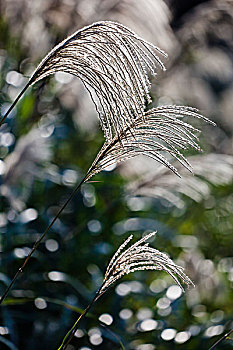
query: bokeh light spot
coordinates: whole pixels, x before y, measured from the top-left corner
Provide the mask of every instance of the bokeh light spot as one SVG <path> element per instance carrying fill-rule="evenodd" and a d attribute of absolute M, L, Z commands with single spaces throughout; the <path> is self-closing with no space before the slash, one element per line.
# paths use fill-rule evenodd
<path fill-rule="evenodd" d="M 157 279 L 153 281 L 152 281 L 149 288 L 150 288 L 150 290 L 154 293 L 159 293 L 163 291 L 167 286 L 167 285 L 166 281 L 165 281 L 161 279 Z"/>
<path fill-rule="evenodd" d="M 4 335 L 9 334 L 9 330 L 8 327 L 4 327 L 0 326 L 0 335 Z"/>
<path fill-rule="evenodd" d="M 155 320 L 151 319 L 147 319 L 143 321 L 142 321 L 140 325 L 140 330 L 145 332 L 146 331 L 151 331 L 157 328 L 158 324 L 159 323 Z"/>
<path fill-rule="evenodd" d="M 48 306 L 47 305 L 46 301 L 42 298 L 36 298 L 34 302 L 36 307 L 39 309 L 44 309 Z"/>
<path fill-rule="evenodd" d="M 45 241 L 45 246 L 48 251 L 53 252 L 57 251 L 59 249 L 59 245 L 57 241 L 53 239 L 49 239 Z"/>
<path fill-rule="evenodd" d="M 173 285 L 169 287 L 166 293 L 166 295 L 170 300 L 174 300 L 178 298 L 182 295 L 182 291 L 180 287 L 176 285 Z"/>
<path fill-rule="evenodd" d="M 7 132 L 7 133 L 2 134 L 0 140 L 0 144 L 4 147 L 8 147 L 10 146 L 14 143 L 15 139 L 14 135 L 11 133 Z"/>
<path fill-rule="evenodd" d="M 175 338 L 177 332 L 176 330 L 172 328 L 167 328 L 169 329 L 164 329 L 161 334 L 161 338 L 166 341 L 169 341 Z"/>
<path fill-rule="evenodd" d="M 102 314 L 99 318 L 99 320 L 103 323 L 107 325 L 111 325 L 113 321 L 113 317 L 109 314 L 106 313 Z"/>
<path fill-rule="evenodd" d="M 140 320 L 143 320 L 148 319 L 152 317 L 153 313 L 151 309 L 144 307 L 146 308 L 140 308 L 137 313 L 136 317 Z"/>
<path fill-rule="evenodd" d="M 157 303 L 158 304 L 156 304 L 159 309 L 165 309 L 169 307 L 171 302 L 168 298 L 164 297 L 162 298 L 160 298 Z"/>
<path fill-rule="evenodd" d="M 217 326 L 212 326 L 206 329 L 206 330 L 204 334 L 207 337 L 214 337 L 212 336 L 220 335 L 222 332 L 223 334 L 224 328 L 222 325 L 215 325 Z"/>
<path fill-rule="evenodd" d="M 92 219 L 94 220 L 90 220 L 87 225 L 90 232 L 94 233 L 98 233 L 102 230 L 102 226 L 100 222 L 101 221 L 96 220 Z"/>
<path fill-rule="evenodd" d="M 132 317 L 133 313 L 132 310 L 128 309 L 122 309 L 119 314 L 120 318 L 124 320 L 126 320 Z"/>
<path fill-rule="evenodd" d="M 48 278 L 53 281 L 65 281 L 66 277 L 65 279 L 65 274 L 61 272 L 57 271 L 52 271 L 48 273 Z"/>
<path fill-rule="evenodd" d="M 175 337 L 175 342 L 179 344 L 185 343 L 190 337 L 191 335 L 190 333 L 186 331 L 181 331 L 183 332 L 178 332 Z"/>
<path fill-rule="evenodd" d="M 9 71 L 6 76 L 6 82 L 10 85 L 12 85 L 16 87 L 20 87 L 23 83 L 25 80 L 25 79 L 19 72 L 12 70 L 13 71 Z"/>
<path fill-rule="evenodd" d="M 76 330 L 76 331 L 74 335 L 75 337 L 80 338 L 84 336 L 84 332 L 80 329 Z"/>
<path fill-rule="evenodd" d="M 25 210 L 20 213 L 20 221 L 23 223 L 27 223 L 36 219 L 37 219 L 38 215 L 38 214 L 37 210 L 36 210 L 32 208 L 29 208 Z"/>
<path fill-rule="evenodd" d="M 118 285 L 117 286 L 115 290 L 117 294 L 121 296 L 125 296 L 130 293 L 131 290 L 128 284 L 126 283 L 121 283 Z"/>

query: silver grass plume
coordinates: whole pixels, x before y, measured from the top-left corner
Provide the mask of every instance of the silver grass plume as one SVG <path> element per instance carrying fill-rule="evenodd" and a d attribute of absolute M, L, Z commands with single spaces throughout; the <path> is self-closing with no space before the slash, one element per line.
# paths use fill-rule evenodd
<path fill-rule="evenodd" d="M 155 232 L 151 232 L 126 249 L 126 247 L 132 239 L 134 235 L 130 235 L 125 241 L 118 249 L 110 261 L 107 267 L 104 278 L 103 284 L 100 289 L 98 293 L 100 294 L 111 286 L 112 284 L 125 275 L 136 271 L 151 270 L 162 270 L 168 273 L 173 278 L 183 291 L 184 290 L 179 280 L 188 285 L 193 285 L 193 282 L 189 278 L 184 272 L 184 268 L 175 264 L 165 253 L 163 253 L 156 249 L 149 246 L 149 243 L 145 243 L 149 239 L 157 233 Z"/>
<path fill-rule="evenodd" d="M 156 65 L 160 65 L 161 69 L 165 69 L 157 53 L 165 54 L 160 49 L 138 37 L 134 32 L 120 24 L 112 22 L 97 22 L 75 33 L 54 48 L 42 61 L 33 74 L 28 83 L 15 100 L 0 122 L 0 126 L 27 88 L 43 78 L 58 71 L 64 71 L 78 76 L 90 93 L 97 109 L 97 105 L 92 94 L 93 89 L 98 98 L 102 111 L 99 111 L 100 119 L 106 140 L 103 146 L 85 176 L 75 188 L 69 197 L 61 207 L 51 222 L 36 242 L 23 264 L 18 270 L 0 300 L 0 304 L 2 303 L 34 252 L 47 234 L 59 216 L 81 186 L 93 176 L 113 163 L 117 163 L 139 155 L 146 155 L 165 165 L 178 175 L 176 168 L 172 166 L 162 153 L 167 152 L 182 164 L 191 171 L 191 166 L 177 148 L 185 150 L 189 147 L 199 150 L 198 140 L 194 133 L 197 129 L 182 120 L 183 116 L 190 116 L 211 122 L 201 115 L 194 108 L 178 106 L 157 107 L 145 112 L 146 102 L 149 102 L 149 89 L 148 68 L 154 75 Z"/>
<path fill-rule="evenodd" d="M 10 109 L 12 109 L 27 88 L 44 78 L 59 71 L 66 72 L 75 75 L 81 80 L 91 96 L 91 98 L 95 105 L 106 140 L 110 142 L 114 135 L 120 134 L 123 129 L 131 124 L 133 120 L 139 116 L 143 116 L 146 104 L 151 101 L 149 96 L 150 84 L 148 77 L 148 72 L 155 76 L 157 66 L 164 70 L 166 69 L 157 54 L 167 55 L 159 48 L 137 36 L 134 32 L 121 24 L 109 21 L 101 21 L 85 27 L 71 35 L 51 50 L 41 62 L 33 73 L 26 86 L 17 98 Z M 6 114 L 2 119 L 2 123 L 10 110 Z"/>
<path fill-rule="evenodd" d="M 172 277 L 182 290 L 184 293 L 184 289 L 181 282 L 189 286 L 194 285 L 190 278 L 184 273 L 184 268 L 175 264 L 167 255 L 154 248 L 150 247 L 147 241 L 157 233 L 155 232 L 151 232 L 127 248 L 128 244 L 132 239 L 134 235 L 130 235 L 120 246 L 110 261 L 106 269 L 103 283 L 90 303 L 82 313 L 72 327 L 65 336 L 58 350 L 65 350 L 70 342 L 79 326 L 80 321 L 87 313 L 95 302 L 118 280 L 125 275 L 138 271 L 145 271 L 152 270 L 165 271 Z"/>
<path fill-rule="evenodd" d="M 85 176 L 75 188 L 69 197 L 59 210 L 56 215 L 40 237 L 38 238 L 29 254 L 25 260 L 21 268 L 19 268 L 0 300 L 0 304 L 2 303 L 25 266 L 40 243 L 44 238 L 66 206 L 71 200 L 75 194 L 80 188 L 82 184 L 86 182 L 93 176 L 103 170 L 111 164 L 121 162 L 139 155 L 145 155 L 154 159 L 171 169 L 175 174 L 179 175 L 177 169 L 164 157 L 163 153 L 166 152 L 177 159 L 182 165 L 191 171 L 191 166 L 187 160 L 180 152 L 178 148 L 185 150 L 189 147 L 199 150 L 198 140 L 194 133 L 197 129 L 182 120 L 183 117 L 188 116 L 202 119 L 208 122 L 211 122 L 201 115 L 193 108 L 181 106 L 166 106 L 154 108 L 144 113 L 143 117 L 138 117 L 129 127 L 125 127 L 123 131 L 112 139 L 111 142 L 106 141 Z"/>
<path fill-rule="evenodd" d="M 210 194 L 210 184 L 217 186 L 226 185 L 232 182 L 233 178 L 233 156 L 229 155 L 212 153 L 212 154 L 190 156 L 186 159 L 192 164 L 194 176 L 188 172 L 177 161 L 173 164 L 181 175 L 183 179 L 180 179 L 163 167 L 152 167 L 151 163 L 140 164 L 140 170 L 139 178 L 129 183 L 126 189 L 126 193 L 135 196 L 153 197 L 154 198 L 165 200 L 178 207 L 183 207 L 184 203 L 180 197 L 182 194 L 197 202 L 207 198 Z M 132 174 L 132 164 L 129 164 L 130 169 Z M 127 171 L 128 165 L 126 165 L 125 171 Z"/>
<path fill-rule="evenodd" d="M 93 176 L 112 164 L 121 162 L 139 155 L 145 155 L 163 164 L 179 176 L 179 172 L 168 160 L 163 154 L 166 153 L 177 159 L 179 163 L 190 171 L 192 171 L 192 167 L 188 160 L 187 160 L 178 149 L 185 150 L 190 147 L 199 150 L 198 139 L 194 132 L 200 131 L 181 119 L 188 117 L 200 118 L 210 123 L 214 124 L 208 119 L 204 117 L 194 108 L 182 106 L 160 106 L 145 112 L 143 118 L 138 117 L 130 127 L 126 127 L 120 134 L 114 137 L 111 143 L 105 142 L 103 146 L 88 172 L 87 181 Z"/>

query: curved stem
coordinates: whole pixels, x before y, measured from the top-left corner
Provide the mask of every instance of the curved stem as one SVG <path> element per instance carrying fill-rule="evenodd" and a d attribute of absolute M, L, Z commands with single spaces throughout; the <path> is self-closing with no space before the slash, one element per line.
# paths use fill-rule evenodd
<path fill-rule="evenodd" d="M 210 350 L 213 350 L 214 349 L 224 340 L 232 333 L 233 333 L 233 329 L 230 330 L 230 331 L 223 336 L 216 342 L 211 346 L 212 347 L 208 349 Z"/>
<path fill-rule="evenodd" d="M 72 327 L 66 334 L 64 338 L 63 339 L 62 343 L 60 346 L 57 350 L 65 350 L 67 346 L 70 342 L 74 336 L 75 333 L 78 328 L 78 325 L 81 319 L 85 316 L 92 306 L 107 290 L 107 289 L 102 290 L 104 283 L 104 281 L 102 284 L 96 293 L 96 294 L 90 303 L 87 307 L 81 314 Z"/>
<path fill-rule="evenodd" d="M 29 260 L 39 245 L 46 235 L 57 219 L 61 213 L 72 199 L 76 192 L 80 189 L 81 185 L 85 182 L 88 177 L 90 172 L 89 171 L 86 175 L 76 187 L 73 191 L 69 197 L 59 210 L 56 215 L 48 226 L 44 232 L 37 240 L 34 245 L 29 254 L 24 261 L 22 265 L 18 270 L 14 276 L 11 282 L 4 293 L 1 297 L 0 302 L 1 305 L 2 303 L 8 294 L 18 277 L 23 271 Z"/>
<path fill-rule="evenodd" d="M 98 293 L 92 300 L 90 304 L 87 307 L 81 314 L 72 327 L 66 334 L 63 340 L 61 345 L 60 346 L 57 350 L 65 350 L 68 344 L 69 344 L 73 337 L 75 333 L 78 328 L 78 325 L 80 321 L 87 313 L 97 299 Z"/>
<path fill-rule="evenodd" d="M 0 126 L 1 126 L 7 117 L 13 109 L 17 103 L 20 99 L 31 84 L 31 78 L 26 85 L 21 91 L 13 102 L 10 107 L 0 121 Z"/>

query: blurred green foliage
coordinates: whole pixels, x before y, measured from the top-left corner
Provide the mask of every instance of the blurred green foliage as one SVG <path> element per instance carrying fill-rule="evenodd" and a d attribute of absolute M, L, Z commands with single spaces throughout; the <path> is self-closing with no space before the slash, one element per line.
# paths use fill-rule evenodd
<path fill-rule="evenodd" d="M 197 286 L 178 297 L 169 296 L 169 287 L 175 284 L 165 273 L 153 272 L 137 272 L 124 278 L 95 304 L 88 316 L 80 323 L 80 330 L 68 349 L 121 349 L 120 340 L 126 349 L 150 350 L 157 349 L 207 349 L 226 331 L 232 327 L 233 295 L 233 262 L 232 247 L 233 209 L 232 184 L 217 187 L 211 184 L 211 196 L 197 203 L 183 195 L 184 207 L 179 209 L 158 200 L 151 200 L 145 208 L 135 211 L 128 204 L 125 192 L 126 180 L 116 170 L 103 172 L 94 178 L 96 182 L 85 184 L 65 210 L 31 260 L 1 308 L 0 331 L 0 349 L 56 349 L 66 332 L 77 318 L 79 311 L 86 307 L 101 283 L 106 265 L 114 252 L 132 230 L 138 239 L 146 230 L 158 230 L 157 238 L 152 244 L 160 250 L 168 253 L 172 258 L 185 265 L 187 273 Z M 44 135 L 45 148 L 50 151 L 50 156 L 44 158 L 40 148 L 35 149 L 40 162 L 31 157 L 28 161 L 26 151 L 7 178 L 2 170 L 0 179 L 1 199 L 0 205 L 1 257 L 0 291 L 3 292 L 40 233 L 44 230 L 59 208 L 88 169 L 103 142 L 103 136 L 100 130 L 83 131 L 73 120 L 74 109 L 64 106 L 57 93 L 57 81 L 52 78 L 39 86 L 33 87 L 22 99 L 0 130 L 1 138 L 8 133 L 8 142 L 1 142 L 0 153 L 4 163 L 9 155 L 17 156 L 17 142 L 33 128 L 38 128 Z M 20 65 L 27 57 L 27 52 L 21 44 L 20 36 L 13 35 L 5 19 L 0 17 L 1 62 L 0 93 L 1 115 L 7 110 L 8 104 L 22 87 L 7 83 L 7 75 L 11 70 L 21 73 Z M 105 313 L 111 315 L 114 321 L 108 326 L 101 324 L 97 317 Z M 233 344 L 232 340 L 227 339 L 217 349 L 229 349 Z M 155 320 L 154 328 L 147 330 L 144 320 Z M 92 334 L 100 335 L 96 344 Z"/>

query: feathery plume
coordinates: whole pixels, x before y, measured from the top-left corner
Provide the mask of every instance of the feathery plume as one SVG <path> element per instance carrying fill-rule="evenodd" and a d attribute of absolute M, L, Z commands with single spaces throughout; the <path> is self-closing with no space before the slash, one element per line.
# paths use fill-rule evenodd
<path fill-rule="evenodd" d="M 122 245 L 118 249 L 116 253 L 115 253 L 107 267 L 104 278 L 103 285 L 99 291 L 99 295 L 100 294 L 111 286 L 115 282 L 120 278 L 127 274 L 142 270 L 161 270 L 165 271 L 170 274 L 183 291 L 184 291 L 179 279 L 184 283 L 188 285 L 194 284 L 184 272 L 184 269 L 176 264 L 165 254 L 156 249 L 149 246 L 149 243 L 144 243 L 156 234 L 156 232 L 151 232 L 135 243 L 126 249 L 126 247 L 132 239 L 134 235 L 130 235 Z"/>
<path fill-rule="evenodd" d="M 164 66 L 157 54 L 165 55 L 163 51 L 142 39 L 122 24 L 104 21 L 95 23 L 78 31 L 56 46 L 42 61 L 36 69 L 28 83 L 18 96 L 1 121 L 0 126 L 27 88 L 43 78 L 58 71 L 64 71 L 78 76 L 90 93 L 98 111 L 99 110 L 91 91 L 94 91 L 99 100 L 101 111 L 99 111 L 100 120 L 106 139 L 104 144 L 85 176 L 73 191 L 44 232 L 35 243 L 31 251 L 5 291 L 0 300 L 1 304 L 38 246 L 59 216 L 81 186 L 93 176 L 112 164 L 124 161 L 139 155 L 145 155 L 154 159 L 171 169 L 174 173 L 179 174 L 176 168 L 172 166 L 163 154 L 167 152 L 184 166 L 191 171 L 191 166 L 185 157 L 180 152 L 178 148 L 185 150 L 189 147 L 199 150 L 198 140 L 194 133 L 196 129 L 181 119 L 186 116 L 200 118 L 211 123 L 208 119 L 199 114 L 196 109 L 190 107 L 176 106 L 157 107 L 145 112 L 146 102 L 149 102 L 149 91 L 150 83 L 148 77 L 148 69 L 152 74 L 156 74 L 155 69 L 157 64 L 164 70 Z"/>
<path fill-rule="evenodd" d="M 110 165 L 121 162 L 139 155 L 145 155 L 163 164 L 179 176 L 179 172 L 166 158 L 163 154 L 167 153 L 179 161 L 182 166 L 192 171 L 191 165 L 178 149 L 186 150 L 190 147 L 199 150 L 198 139 L 194 132 L 200 131 L 182 120 L 183 117 L 189 117 L 200 118 L 214 125 L 210 120 L 204 117 L 194 108 L 182 106 L 162 106 L 151 109 L 145 113 L 143 118 L 138 117 L 131 126 L 126 128 L 109 143 L 105 142 L 103 146 L 89 170 L 87 179 L 101 171 Z"/>
<path fill-rule="evenodd" d="M 165 71 L 165 67 L 157 54 L 165 56 L 167 55 L 159 48 L 137 36 L 134 32 L 121 24 L 109 21 L 97 22 L 74 33 L 52 49 L 37 67 L 23 90 L 16 99 L 6 114 L 1 120 L 1 124 L 27 88 L 44 78 L 59 71 L 66 72 L 75 75 L 81 80 L 88 91 L 99 115 L 100 121 L 106 140 L 109 141 L 113 138 L 113 135 L 118 134 L 136 118 L 143 115 L 146 103 L 150 102 L 150 98 L 149 94 L 150 84 L 148 77 L 148 70 L 152 75 L 156 75 L 156 65 Z"/>
<path fill-rule="evenodd" d="M 181 282 L 185 283 L 187 286 L 194 285 L 190 278 L 184 273 L 184 268 L 175 264 L 167 255 L 154 248 L 150 247 L 147 241 L 157 233 L 155 232 L 151 232 L 143 237 L 135 243 L 126 248 L 129 243 L 132 239 L 134 235 L 130 235 L 121 245 L 111 259 L 107 267 L 102 285 L 97 292 L 95 296 L 87 307 L 82 313 L 72 327 L 65 336 L 58 350 L 65 350 L 73 337 L 79 325 L 80 320 L 85 316 L 95 302 L 119 279 L 125 275 L 136 271 L 153 270 L 160 270 L 167 272 L 175 281 L 184 292 Z"/>
<path fill-rule="evenodd" d="M 184 150 L 190 147 L 199 150 L 198 140 L 194 133 L 196 129 L 181 119 L 185 116 L 189 116 L 202 119 L 211 123 L 208 119 L 199 114 L 196 109 L 190 107 L 178 106 L 167 106 L 154 108 L 144 113 L 143 119 L 139 116 L 129 127 L 125 127 L 122 132 L 114 137 L 110 143 L 106 141 L 83 179 L 76 187 L 70 196 L 60 209 L 52 221 L 37 241 L 22 266 L 23 269 L 40 243 L 46 235 L 63 210 L 67 205 L 79 189 L 83 183 L 87 182 L 90 178 L 106 168 L 111 164 L 121 162 L 139 155 L 145 155 L 156 160 L 172 170 L 175 174 L 179 175 L 177 169 L 166 159 L 162 153 L 166 152 L 177 159 L 181 164 L 191 171 L 191 166 L 184 156 L 179 152 L 178 147 Z M 21 271 L 21 267 L 17 272 L 0 300 L 0 305 L 9 292 Z"/>

